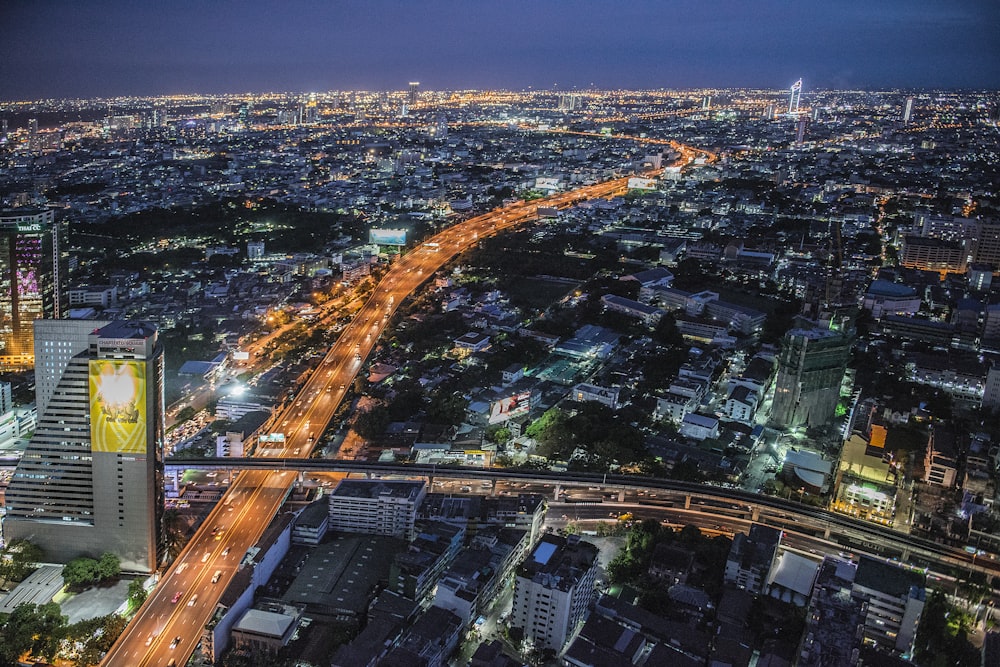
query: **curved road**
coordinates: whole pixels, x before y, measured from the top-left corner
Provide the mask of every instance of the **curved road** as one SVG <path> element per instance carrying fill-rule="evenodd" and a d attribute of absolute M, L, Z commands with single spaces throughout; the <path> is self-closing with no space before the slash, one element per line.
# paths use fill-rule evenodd
<path fill-rule="evenodd" d="M 172 660 L 183 666 L 194 651 L 223 591 L 231 580 L 246 550 L 257 541 L 285 500 L 296 478 L 294 471 L 243 471 L 165 575 L 103 660 L 102 665 L 138 667 L 167 665 Z M 538 218 L 538 206 L 563 209 L 588 199 L 613 197 L 625 193 L 629 177 L 622 177 L 530 202 L 520 202 L 462 222 L 439 233 L 396 261 L 294 400 L 278 418 L 287 438 L 283 448 L 274 454 L 285 457 L 308 457 L 316 439 L 331 421 L 335 411 L 385 325 L 402 300 L 408 296 L 443 265 L 482 238 Z M 689 164 L 699 152 L 695 149 L 674 144 L 682 150 L 675 166 Z M 643 174 L 650 177 L 660 171 Z"/>

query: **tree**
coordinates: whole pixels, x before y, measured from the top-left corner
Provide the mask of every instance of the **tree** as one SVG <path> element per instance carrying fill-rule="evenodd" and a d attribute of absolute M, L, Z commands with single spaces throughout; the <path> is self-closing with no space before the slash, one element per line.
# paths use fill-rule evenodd
<path fill-rule="evenodd" d="M 181 515 L 177 510 L 172 508 L 165 511 L 162 517 L 162 526 L 166 556 L 167 560 L 171 560 L 175 559 L 182 549 L 185 542 L 185 527 Z"/>
<path fill-rule="evenodd" d="M 29 573 L 36 568 L 38 562 L 44 558 L 44 551 L 36 545 L 24 539 L 13 539 L 0 553 L 0 579 L 15 581 L 20 581 Z"/>
<path fill-rule="evenodd" d="M 116 555 L 109 552 L 104 552 L 98 561 L 96 570 L 99 577 L 100 581 L 104 581 L 118 577 L 121 572 L 121 565 L 120 558 Z"/>
<path fill-rule="evenodd" d="M 177 414 L 175 419 L 177 424 L 189 420 L 195 416 L 196 412 L 195 408 L 189 405 L 179 410 Z"/>
<path fill-rule="evenodd" d="M 142 579 L 134 579 L 129 583 L 128 594 L 128 598 L 134 608 L 138 608 L 144 602 L 148 595 L 143 583 Z"/>
<path fill-rule="evenodd" d="M 48 603 L 43 605 L 23 604 L 16 607 L 0 628 L 3 639 L 0 643 L 0 667 L 17 665 L 19 657 L 26 652 L 35 657 L 47 660 L 54 657 L 64 636 L 66 618 L 62 616 L 58 604 Z"/>

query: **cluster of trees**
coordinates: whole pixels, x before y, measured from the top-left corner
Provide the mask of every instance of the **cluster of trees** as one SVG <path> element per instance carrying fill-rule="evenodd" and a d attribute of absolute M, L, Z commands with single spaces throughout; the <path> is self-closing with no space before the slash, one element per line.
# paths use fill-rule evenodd
<path fill-rule="evenodd" d="M 914 657 L 916 663 L 925 667 L 978 667 L 981 663 L 980 651 L 968 641 L 968 636 L 973 626 L 974 619 L 971 615 L 949 604 L 943 592 L 936 590 L 930 595 L 922 612 L 916 635 Z"/>
<path fill-rule="evenodd" d="M 66 586 L 72 590 L 79 590 L 117 578 L 121 572 L 120 559 L 116 554 L 106 552 L 98 559 L 83 557 L 75 559 L 66 564 L 63 571 L 63 578 Z"/>
<path fill-rule="evenodd" d="M 43 559 L 44 551 L 36 545 L 24 539 L 13 539 L 0 552 L 0 580 L 18 582 L 22 580 L 37 567 L 37 563 Z"/>
<path fill-rule="evenodd" d="M 710 538 L 702 534 L 696 526 L 688 525 L 677 531 L 661 525 L 656 519 L 648 519 L 631 526 L 627 534 L 625 546 L 608 565 L 608 576 L 612 583 L 633 585 L 643 591 L 639 601 L 640 605 L 656 613 L 668 613 L 671 605 L 666 589 L 647 574 L 655 550 L 658 544 L 677 544 L 694 553 L 694 557 L 705 573 L 699 583 L 706 592 L 717 597 L 721 590 L 726 560 L 732 543 L 729 538 L 722 536 Z"/>
<path fill-rule="evenodd" d="M 25 604 L 19 605 L 6 618 L 0 619 L 0 667 L 16 667 L 22 654 L 30 654 L 34 659 L 50 662 L 57 658 L 70 664 L 85 667 L 99 663 L 104 654 L 123 631 L 127 622 L 123 617 L 114 614 L 69 624 L 56 603 L 48 603 L 43 605 Z"/>
<path fill-rule="evenodd" d="M 585 470 L 607 470 L 615 465 L 624 466 L 639 464 L 647 457 L 643 433 L 628 421 L 628 416 L 596 402 L 587 402 L 573 413 L 559 408 L 551 408 L 528 426 L 525 433 L 536 441 L 538 454 L 552 460 L 569 461 L 574 469 Z"/>

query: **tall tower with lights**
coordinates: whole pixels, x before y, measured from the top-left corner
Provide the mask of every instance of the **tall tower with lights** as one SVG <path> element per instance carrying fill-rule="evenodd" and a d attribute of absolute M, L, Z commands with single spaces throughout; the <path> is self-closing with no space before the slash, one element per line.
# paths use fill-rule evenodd
<path fill-rule="evenodd" d="M 65 272 L 61 263 L 62 225 L 56 222 L 53 209 L 25 209 L 0 210 L 0 364 L 6 367 L 31 367 L 33 360 L 33 326 L 35 321 L 44 318 L 59 318 L 63 316 L 65 308 L 61 286 Z"/>
<path fill-rule="evenodd" d="M 800 78 L 791 86 L 790 91 L 789 104 L 787 113 L 790 115 L 795 115 L 799 113 L 800 100 L 802 87 L 802 79 Z"/>

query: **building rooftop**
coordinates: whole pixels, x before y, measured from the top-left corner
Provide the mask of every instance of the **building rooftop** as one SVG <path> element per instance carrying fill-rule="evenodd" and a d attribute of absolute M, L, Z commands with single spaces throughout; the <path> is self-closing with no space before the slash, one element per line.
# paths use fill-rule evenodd
<path fill-rule="evenodd" d="M 579 580 L 595 563 L 598 553 L 597 547 L 586 541 L 571 541 L 561 536 L 546 534 L 540 541 L 522 564 L 519 576 L 530 579 L 547 587 L 566 590 L 575 585 Z"/>
<path fill-rule="evenodd" d="M 341 481 L 332 493 L 330 497 L 344 497 L 376 499 L 382 497 L 388 497 L 405 499 L 416 501 L 426 482 L 421 481 L 393 480 L 345 480 Z"/>
<path fill-rule="evenodd" d="M 871 557 L 862 555 L 859 561 L 854 581 L 856 585 L 878 591 L 890 597 L 897 598 L 905 598 L 909 596 L 914 588 L 923 589 L 925 584 L 925 576 L 918 572 Z"/>

